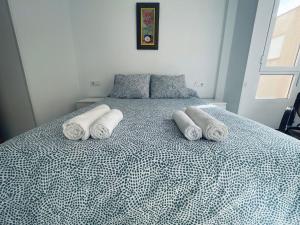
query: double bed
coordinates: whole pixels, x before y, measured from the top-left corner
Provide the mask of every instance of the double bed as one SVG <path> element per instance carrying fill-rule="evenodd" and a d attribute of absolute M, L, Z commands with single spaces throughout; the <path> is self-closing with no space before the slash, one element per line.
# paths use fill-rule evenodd
<path fill-rule="evenodd" d="M 106 98 L 101 102 L 74 112 L 16 137 L 0 145 L 0 224 L 170 224 L 300 224 L 300 142 L 263 125 L 216 107 L 208 107 L 203 109 L 227 125 L 229 130 L 229 137 L 221 142 L 214 142 L 203 139 L 196 141 L 187 141 L 171 119 L 173 111 L 191 105 L 202 105 L 200 98 L 178 99 L 128 99 Z M 115 129 L 110 139 L 102 140 L 70 141 L 63 136 L 62 125 L 64 121 L 102 103 L 121 110 L 125 118 Z"/>

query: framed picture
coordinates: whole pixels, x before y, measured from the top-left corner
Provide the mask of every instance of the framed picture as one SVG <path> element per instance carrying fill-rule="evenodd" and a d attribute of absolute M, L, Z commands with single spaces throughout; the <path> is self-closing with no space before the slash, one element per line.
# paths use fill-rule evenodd
<path fill-rule="evenodd" d="M 136 6 L 137 29 L 137 49 L 153 50 L 157 50 L 158 48 L 159 26 L 159 3 L 137 3 Z"/>

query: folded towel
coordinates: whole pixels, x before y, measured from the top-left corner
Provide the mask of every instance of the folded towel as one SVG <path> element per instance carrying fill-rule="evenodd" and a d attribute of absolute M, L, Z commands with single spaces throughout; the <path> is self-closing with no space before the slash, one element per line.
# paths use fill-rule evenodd
<path fill-rule="evenodd" d="M 217 141 L 221 141 L 227 137 L 228 135 L 228 129 L 226 125 L 220 121 L 211 116 L 207 113 L 202 110 L 198 107 L 187 107 L 186 112 L 185 110 L 186 113 L 194 122 L 197 125 L 202 129 L 202 133 L 205 138 L 209 140 Z"/>
<path fill-rule="evenodd" d="M 106 113 L 110 111 L 110 107 L 104 104 L 101 105 L 96 107 L 91 110 L 88 111 L 67 121 L 63 124 L 63 133 L 65 137 L 71 140 L 80 140 L 78 139 L 86 140 L 89 138 L 90 134 L 89 129 L 91 125 L 92 124 L 100 117 Z"/>
<path fill-rule="evenodd" d="M 192 140 L 191 141 L 200 139 L 202 136 L 202 130 L 191 120 L 187 114 L 182 111 L 177 111 L 173 113 L 172 117 L 173 119 L 176 123 L 179 129 L 188 140 Z"/>
<path fill-rule="evenodd" d="M 123 118 L 123 114 L 120 110 L 116 109 L 112 109 L 94 122 L 92 126 L 90 127 L 90 131 L 92 138 L 97 139 L 102 139 L 109 138 L 111 135 L 114 129 L 119 123 Z"/>

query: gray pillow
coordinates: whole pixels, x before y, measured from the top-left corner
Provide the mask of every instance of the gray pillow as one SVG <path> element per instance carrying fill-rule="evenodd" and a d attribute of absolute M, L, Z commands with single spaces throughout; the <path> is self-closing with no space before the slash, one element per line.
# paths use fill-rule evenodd
<path fill-rule="evenodd" d="M 194 90 L 190 88 L 187 88 L 188 93 L 189 97 L 198 97 L 199 99 L 199 96 L 197 92 L 197 91 Z"/>
<path fill-rule="evenodd" d="M 150 75 L 125 75 L 117 74 L 119 75 L 115 75 L 114 81 L 114 85 L 111 95 L 110 93 L 110 97 L 123 98 L 149 98 Z"/>
<path fill-rule="evenodd" d="M 151 97 L 152 98 L 186 98 L 190 97 L 189 92 L 190 91 L 186 88 L 185 79 L 185 75 L 168 76 L 166 75 L 151 75 L 150 87 Z"/>

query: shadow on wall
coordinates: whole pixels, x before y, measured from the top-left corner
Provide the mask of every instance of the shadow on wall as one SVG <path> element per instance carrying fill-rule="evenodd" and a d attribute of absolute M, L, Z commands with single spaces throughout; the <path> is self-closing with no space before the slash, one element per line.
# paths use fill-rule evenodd
<path fill-rule="evenodd" d="M 35 122 L 25 77 L 21 61 L 13 27 L 12 24 L 9 8 L 6 0 L 0 0 L 0 32 L 1 36 L 0 47 L 1 51 L 0 52 L 0 139 L 3 141 L 13 137 L 35 127 Z"/>
<path fill-rule="evenodd" d="M 247 63 L 251 40 L 254 24 L 255 19 L 258 0 L 249 1 L 247 0 L 240 0 L 238 4 L 236 19 L 233 38 L 233 44 L 231 48 L 230 58 L 228 67 L 226 84 L 225 86 L 224 99 L 227 103 L 227 109 L 232 112 L 237 113 L 238 111 L 240 99 L 245 73 Z"/>
<path fill-rule="evenodd" d="M 1 121 L 1 116 L 0 118 L 0 144 L 4 142 L 6 139 L 4 133 L 4 127 Z"/>
<path fill-rule="evenodd" d="M 5 117 L 2 110 L 1 109 L 0 107 L 0 144 L 9 139 L 10 138 L 8 128 L 7 130 L 8 126 L 7 128 L 7 123 L 5 123 Z M 1 100 L 0 102 L 1 103 Z M 0 105 L 1 107 L 1 104 Z"/>

